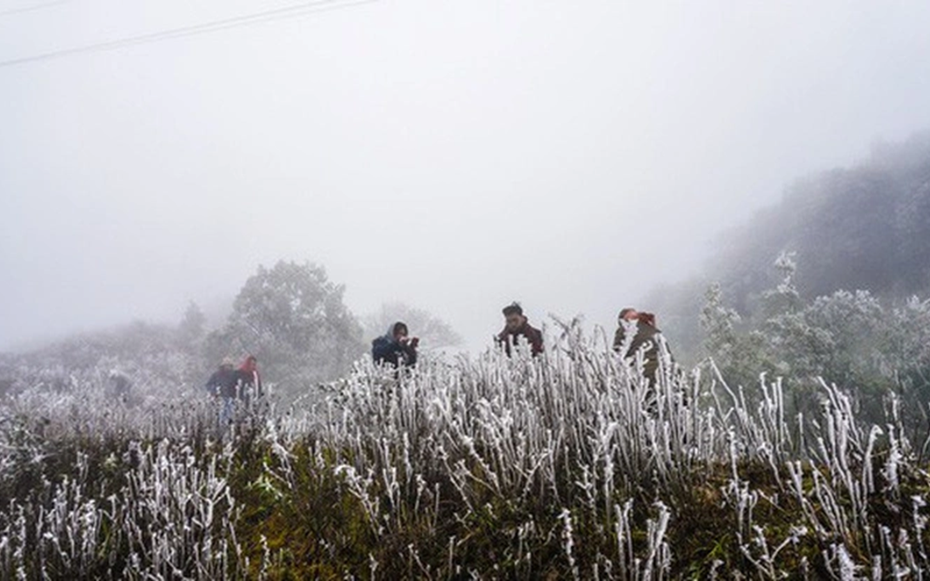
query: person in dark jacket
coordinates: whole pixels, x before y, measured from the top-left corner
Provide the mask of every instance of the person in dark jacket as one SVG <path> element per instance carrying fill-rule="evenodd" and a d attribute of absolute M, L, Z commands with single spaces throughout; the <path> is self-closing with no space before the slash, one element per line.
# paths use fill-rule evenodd
<path fill-rule="evenodd" d="M 389 364 L 395 367 L 414 367 L 417 362 L 417 353 L 419 338 L 415 337 L 410 337 L 407 325 L 402 322 L 397 322 L 390 326 L 386 334 L 372 341 L 372 358 L 376 364 Z"/>
<path fill-rule="evenodd" d="M 231 359 L 225 357 L 218 370 L 211 375 L 205 385 L 205 389 L 215 397 L 218 402 L 218 422 L 220 430 L 226 430 L 233 421 L 237 396 L 238 374 Z"/>
<path fill-rule="evenodd" d="M 650 385 L 655 383 L 659 362 L 659 338 L 662 332 L 656 327 L 655 315 L 651 313 L 639 312 L 631 308 L 624 308 L 620 313 L 618 320 L 619 325 L 615 335 L 614 350 L 620 354 L 627 342 L 628 335 L 632 334 L 632 338 L 623 355 L 624 359 L 633 358 L 645 346 L 643 375 L 649 381 Z"/>
<path fill-rule="evenodd" d="M 527 341 L 534 357 L 543 352 L 543 337 L 541 331 L 531 326 L 520 305 L 515 302 L 505 307 L 502 311 L 505 318 L 505 328 L 497 337 L 498 343 L 503 345 L 509 357 L 511 354 L 511 346 L 518 344 L 521 337 Z"/>
<path fill-rule="evenodd" d="M 232 360 L 225 358 L 220 365 L 217 371 L 212 374 L 204 386 L 207 391 L 215 396 L 225 398 L 235 398 L 238 379 L 238 375 L 235 369 Z"/>

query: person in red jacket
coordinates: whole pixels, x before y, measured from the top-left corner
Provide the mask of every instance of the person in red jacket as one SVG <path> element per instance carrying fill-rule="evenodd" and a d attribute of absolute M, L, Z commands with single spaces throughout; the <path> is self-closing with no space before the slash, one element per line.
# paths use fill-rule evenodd
<path fill-rule="evenodd" d="M 502 312 L 505 317 L 505 328 L 497 337 L 498 343 L 503 344 L 507 354 L 511 356 L 511 345 L 517 345 L 521 337 L 527 341 L 534 357 L 543 352 L 543 337 L 541 331 L 531 326 L 520 305 L 515 302 L 505 307 Z"/>
<path fill-rule="evenodd" d="M 236 376 L 238 392 L 238 397 L 244 401 L 249 402 L 252 396 L 259 397 L 263 395 L 262 390 L 262 386 L 257 364 L 257 358 L 249 354 L 236 372 Z"/>

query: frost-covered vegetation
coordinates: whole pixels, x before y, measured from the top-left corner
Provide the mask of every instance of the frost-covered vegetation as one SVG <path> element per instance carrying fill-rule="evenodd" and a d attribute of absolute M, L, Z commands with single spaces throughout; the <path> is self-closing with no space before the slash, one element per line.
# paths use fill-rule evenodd
<path fill-rule="evenodd" d="M 889 415 L 877 426 L 858 419 L 849 392 L 823 384 L 817 392 L 818 406 L 809 416 L 788 414 L 782 381 L 770 378 L 744 388 L 727 384 L 711 363 L 685 374 L 664 360 L 653 402 L 639 375 L 617 360 L 603 336 L 587 337 L 568 325 L 542 358 L 487 353 L 477 358 L 428 359 L 407 376 L 359 362 L 347 377 L 329 386 L 327 402 L 313 410 L 298 403 L 258 414 L 244 412 L 229 430 L 217 426 L 213 402 L 198 390 L 187 390 L 170 380 L 127 402 L 111 396 L 99 373 L 76 374 L 65 389 L 38 386 L 7 395 L 0 410 L 0 578 L 385 578 L 581 578 L 588 579 L 769 578 L 851 579 L 918 578 L 930 572 L 927 525 L 930 484 L 923 453 L 927 442 L 906 437 L 894 398 L 888 400 Z"/>
<path fill-rule="evenodd" d="M 882 424 L 888 395 L 893 393 L 902 403 L 903 423 L 912 438 L 926 437 L 930 423 L 926 405 L 930 398 L 930 302 L 916 297 L 895 301 L 883 300 L 867 291 L 838 291 L 806 301 L 796 288 L 794 256 L 784 252 L 775 262 L 782 279 L 775 287 L 761 293 L 751 315 L 741 316 L 723 300 L 720 287 L 715 285 L 708 290 L 701 318 L 704 335 L 704 351 L 712 356 L 730 381 L 745 385 L 753 383 L 760 372 L 784 378 L 790 412 L 810 411 L 817 406 L 820 382 L 824 380 L 839 387 L 851 396 L 854 409 L 864 421 Z"/>
<path fill-rule="evenodd" d="M 930 283 L 930 132 L 924 131 L 898 143 L 875 144 L 869 157 L 851 166 L 812 174 L 787 186 L 782 201 L 764 210 L 718 239 L 712 258 L 692 278 L 656 289 L 641 305 L 656 312 L 676 347 L 676 352 L 697 356 L 702 337 L 699 321 L 705 288 L 718 282 L 723 301 L 739 315 L 745 325 L 758 330 L 767 318 L 763 308 L 764 296 L 781 283 L 782 275 L 770 265 L 782 252 L 794 252 L 799 266 L 794 282 L 799 297 L 807 304 L 832 297 L 838 291 L 865 291 L 887 311 L 904 309 L 913 294 L 926 298 Z"/>

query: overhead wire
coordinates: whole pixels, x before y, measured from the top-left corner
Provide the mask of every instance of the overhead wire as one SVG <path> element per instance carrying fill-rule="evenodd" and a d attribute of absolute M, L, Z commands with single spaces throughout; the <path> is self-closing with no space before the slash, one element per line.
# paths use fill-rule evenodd
<path fill-rule="evenodd" d="M 16 58 L 0 62 L 0 68 L 59 58 L 79 54 L 111 50 L 131 46 L 205 34 L 237 27 L 325 12 L 378 2 L 378 0 L 314 0 L 244 15 L 222 19 L 114 40 L 53 51 L 25 57 Z"/>
<path fill-rule="evenodd" d="M 0 11 L 0 16 L 12 15 L 34 11 L 58 5 L 69 3 L 74 0 L 55 0 L 34 5 Z"/>

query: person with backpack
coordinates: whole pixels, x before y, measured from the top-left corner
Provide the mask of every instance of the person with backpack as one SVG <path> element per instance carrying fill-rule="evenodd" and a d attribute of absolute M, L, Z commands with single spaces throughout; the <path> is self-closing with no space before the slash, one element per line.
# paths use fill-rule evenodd
<path fill-rule="evenodd" d="M 372 341 L 372 358 L 376 364 L 385 365 L 390 365 L 397 368 L 416 366 L 418 355 L 417 351 L 419 343 L 419 337 L 410 337 L 408 328 L 405 323 L 398 321 L 389 327 L 386 334 Z"/>
<path fill-rule="evenodd" d="M 210 377 L 204 385 L 205 390 L 215 397 L 228 398 L 232 398 L 236 397 L 236 387 L 238 379 L 232 360 L 228 358 L 224 358 L 219 367 Z"/>

